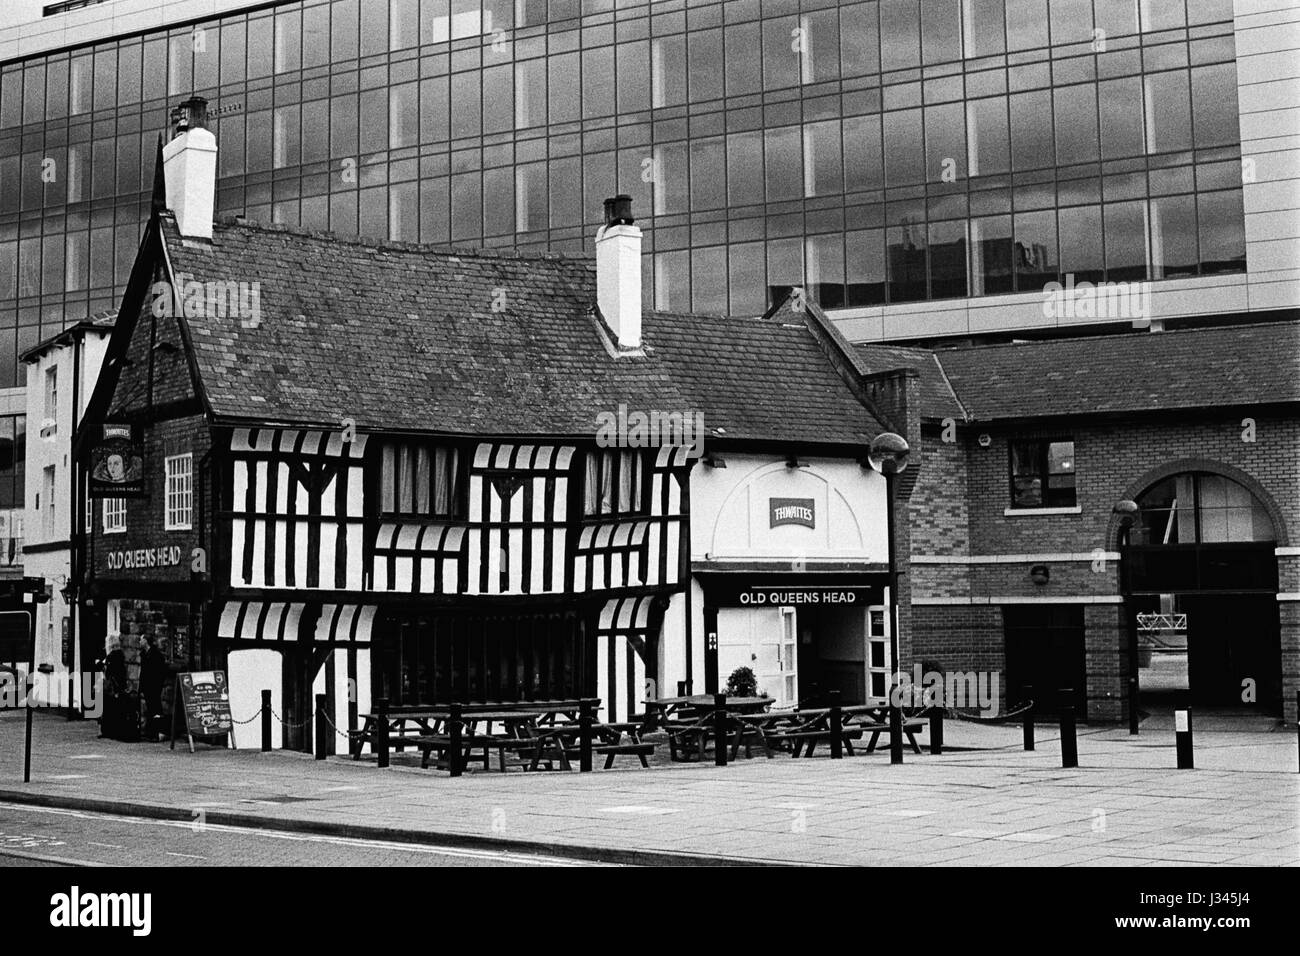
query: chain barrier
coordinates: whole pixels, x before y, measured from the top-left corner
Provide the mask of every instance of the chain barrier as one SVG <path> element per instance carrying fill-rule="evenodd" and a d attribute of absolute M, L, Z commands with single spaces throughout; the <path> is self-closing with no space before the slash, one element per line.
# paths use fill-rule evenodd
<path fill-rule="evenodd" d="M 260 707 L 255 713 L 246 720 L 237 720 L 232 717 L 232 723 L 236 725 L 244 725 L 248 724 L 262 716 L 263 711 Z"/>

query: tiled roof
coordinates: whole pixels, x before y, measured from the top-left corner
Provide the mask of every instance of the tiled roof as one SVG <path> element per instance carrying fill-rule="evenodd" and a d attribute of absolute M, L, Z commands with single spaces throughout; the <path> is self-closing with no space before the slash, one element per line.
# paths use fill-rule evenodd
<path fill-rule="evenodd" d="M 1096 413 L 1120 413 L 1300 402 L 1300 322 L 1287 321 L 1210 327 L 1153 333 L 1143 332 L 938 350 L 938 358 L 957 396 L 975 420 L 1030 418 Z"/>
<path fill-rule="evenodd" d="M 464 251 L 300 233 L 242 223 L 216 225 L 212 243 L 182 241 L 171 218 L 163 218 L 163 237 L 173 272 L 204 281 L 257 283 L 261 307 L 257 320 L 186 315 L 201 380 L 215 416 L 229 420 L 325 424 L 352 418 L 360 428 L 488 435 L 581 435 L 595 433 L 597 414 L 626 404 L 629 411 L 702 412 L 710 435 L 722 427 L 727 438 L 844 443 L 866 442 L 881 429 L 841 380 L 809 329 L 793 322 L 647 313 L 643 319 L 644 355 L 613 357 L 592 308 L 595 298 L 594 262 L 586 258 L 493 251 Z"/>
<path fill-rule="evenodd" d="M 922 417 L 929 419 L 942 419 L 950 417 L 959 422 L 965 419 L 965 411 L 954 393 L 936 353 L 929 349 L 871 343 L 857 346 L 857 350 L 869 372 L 880 372 L 903 368 L 915 368 L 920 375 L 920 400 Z"/>

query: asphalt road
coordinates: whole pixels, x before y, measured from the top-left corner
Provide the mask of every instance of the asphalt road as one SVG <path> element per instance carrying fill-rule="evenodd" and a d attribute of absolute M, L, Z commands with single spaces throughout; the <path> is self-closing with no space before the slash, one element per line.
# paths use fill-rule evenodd
<path fill-rule="evenodd" d="M 0 868 L 35 865 L 87 866 L 106 865 L 131 866 L 450 866 L 457 867 L 582 865 L 576 861 L 503 851 L 477 850 L 263 830 L 47 808 L 0 802 Z"/>

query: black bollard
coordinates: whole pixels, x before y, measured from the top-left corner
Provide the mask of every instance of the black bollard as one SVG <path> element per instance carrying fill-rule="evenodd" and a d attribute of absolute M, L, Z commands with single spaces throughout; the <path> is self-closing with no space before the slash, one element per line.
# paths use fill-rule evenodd
<path fill-rule="evenodd" d="M 592 768 L 593 721 L 591 700 L 582 699 L 579 706 L 580 772 L 590 772 Z"/>
<path fill-rule="evenodd" d="M 447 759 L 450 776 L 457 777 L 462 776 L 462 727 L 463 709 L 461 704 L 451 704 L 449 709 L 448 722 L 448 750 Z"/>
<path fill-rule="evenodd" d="M 327 695 L 318 694 L 315 696 L 316 706 L 315 735 L 315 760 L 326 760 L 329 729 L 327 721 L 327 714 L 328 700 Z"/>
<path fill-rule="evenodd" d="M 263 689 L 261 693 L 262 706 L 261 713 L 261 750 L 268 753 L 272 748 L 272 707 L 271 703 L 272 691 Z"/>
<path fill-rule="evenodd" d="M 1058 691 L 1061 696 L 1060 717 L 1062 768 L 1076 768 L 1078 764 L 1076 728 L 1074 707 L 1072 701 L 1073 689 L 1065 688 Z"/>
<path fill-rule="evenodd" d="M 896 704 L 891 703 L 889 710 L 890 734 L 890 765 L 898 765 L 903 763 L 903 740 L 901 707 Z"/>
<path fill-rule="evenodd" d="M 932 755 L 941 755 L 943 747 L 944 717 L 944 710 L 937 706 L 930 709 L 930 743 Z"/>
<path fill-rule="evenodd" d="M 715 707 L 714 716 L 715 750 L 715 765 L 721 767 L 727 764 L 727 726 L 726 693 L 717 693 L 714 698 Z"/>
<path fill-rule="evenodd" d="M 1024 699 L 1028 705 L 1023 721 L 1023 742 L 1025 751 L 1033 751 L 1035 747 L 1035 739 L 1034 716 L 1033 689 L 1032 685 L 1025 685 L 1023 691 Z"/>
<path fill-rule="evenodd" d="M 1177 769 L 1194 769 L 1193 747 L 1192 711 L 1190 707 L 1186 709 L 1175 711 L 1176 752 L 1177 764 Z"/>
<path fill-rule="evenodd" d="M 843 717 L 840 700 L 840 691 L 833 690 L 828 693 L 830 701 L 829 725 L 831 737 L 830 746 L 832 759 L 842 759 L 843 753 Z"/>
<path fill-rule="evenodd" d="M 1139 730 L 1138 683 L 1138 678 L 1132 675 L 1129 679 L 1129 731 L 1130 735 L 1139 735 Z"/>
<path fill-rule="evenodd" d="M 377 700 L 375 735 L 375 751 L 377 755 L 377 766 L 386 769 L 389 765 L 389 751 L 388 698 L 382 697 Z"/>

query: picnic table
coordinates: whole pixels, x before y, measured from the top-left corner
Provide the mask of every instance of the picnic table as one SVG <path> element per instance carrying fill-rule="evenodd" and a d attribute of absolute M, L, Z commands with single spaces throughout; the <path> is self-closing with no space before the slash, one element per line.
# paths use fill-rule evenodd
<path fill-rule="evenodd" d="M 490 715 L 503 722 L 517 715 L 528 714 L 538 723 L 545 725 L 553 724 L 562 719 L 576 722 L 581 703 L 580 699 L 554 699 L 549 700 L 466 704 L 462 706 L 462 717 L 466 719 Z M 394 707 L 387 714 L 390 745 L 399 752 L 419 737 L 439 736 L 444 730 L 450 711 L 446 704 L 422 707 Z M 368 743 L 374 747 L 379 714 L 371 712 L 358 715 L 362 721 L 361 729 L 348 732 L 350 750 L 353 760 L 359 760 L 363 746 Z"/>
<path fill-rule="evenodd" d="M 647 757 L 654 752 L 654 744 L 644 742 L 641 737 L 642 725 L 638 721 L 593 723 L 591 727 L 593 741 L 592 754 L 605 756 L 604 769 L 610 769 L 619 755 L 636 756 L 644 768 L 649 766 Z M 571 770 L 571 759 L 581 755 L 581 727 L 576 724 L 546 725 L 529 728 L 528 735 L 534 744 L 530 770 L 536 770 L 540 762 L 549 762 L 552 755 L 564 770 Z"/>
<path fill-rule="evenodd" d="M 680 719 L 696 718 L 704 714 L 712 713 L 715 708 L 714 695 L 700 694 L 695 695 L 659 698 L 646 701 L 646 723 L 648 728 L 663 724 L 675 718 Z M 728 711 L 743 713 L 753 713 L 765 711 L 774 703 L 771 697 L 727 697 L 726 704 Z"/>

